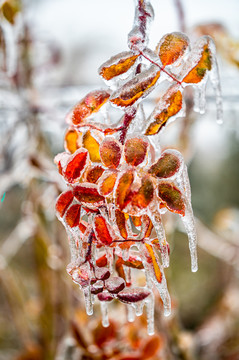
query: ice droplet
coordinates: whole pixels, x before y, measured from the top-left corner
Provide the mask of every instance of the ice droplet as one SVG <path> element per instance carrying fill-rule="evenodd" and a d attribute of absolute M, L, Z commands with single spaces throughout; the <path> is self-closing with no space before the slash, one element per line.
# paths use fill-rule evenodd
<path fill-rule="evenodd" d="M 109 325 L 108 310 L 108 304 L 106 302 L 102 301 L 100 303 L 102 318 L 102 323 L 103 327 L 108 327 Z"/>

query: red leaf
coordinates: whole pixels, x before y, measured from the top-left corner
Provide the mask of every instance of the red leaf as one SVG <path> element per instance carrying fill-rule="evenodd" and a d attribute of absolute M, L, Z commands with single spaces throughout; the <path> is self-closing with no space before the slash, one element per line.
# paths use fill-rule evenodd
<path fill-rule="evenodd" d="M 143 162 L 145 158 L 147 152 L 148 144 L 147 142 L 140 138 L 130 138 L 132 139 L 128 139 L 125 143 L 124 152 L 125 159 L 128 164 L 133 166 L 137 166 Z"/>
<path fill-rule="evenodd" d="M 81 210 L 81 205 L 77 204 L 74 204 L 67 210 L 65 218 L 66 224 L 72 228 L 77 226 L 79 225 Z"/>
<path fill-rule="evenodd" d="M 109 279 L 105 281 L 105 286 L 107 290 L 111 293 L 115 294 L 119 292 L 124 289 L 126 284 L 125 283 L 124 279 L 121 277 L 110 277 Z"/>
<path fill-rule="evenodd" d="M 96 215 L 94 221 L 94 225 L 95 235 L 98 241 L 103 244 L 106 245 L 110 245 L 113 241 L 113 236 L 111 235 L 111 231 L 110 226 L 102 215 Z"/>
<path fill-rule="evenodd" d="M 141 185 L 138 191 L 132 196 L 131 203 L 133 208 L 137 208 L 142 209 L 146 208 L 150 203 L 152 201 L 154 193 L 154 188 L 153 183 L 149 176 L 144 176 L 141 181 Z"/>
<path fill-rule="evenodd" d="M 146 289 L 138 288 L 128 288 L 124 290 L 117 294 L 117 298 L 121 301 L 125 303 L 135 303 L 139 301 L 141 301 L 148 297 L 150 295 L 150 291 Z"/>
<path fill-rule="evenodd" d="M 113 138 L 109 137 L 108 137 L 101 143 L 100 148 L 100 154 L 102 162 L 106 167 L 111 168 L 117 168 L 120 162 L 121 156 L 121 147 L 119 142 Z"/>
<path fill-rule="evenodd" d="M 82 148 L 78 150 L 72 155 L 70 157 L 65 168 L 63 166 L 63 175 L 66 181 L 70 183 L 75 183 L 80 177 L 81 176 L 86 165 L 88 160 L 88 151 Z"/>
<path fill-rule="evenodd" d="M 165 204 L 167 208 L 171 211 L 179 214 L 184 216 L 185 214 L 185 206 L 183 196 L 179 189 L 175 186 L 173 184 L 164 182 L 160 182 L 158 186 L 158 195 L 160 198 Z"/>
<path fill-rule="evenodd" d="M 180 159 L 177 155 L 176 151 L 172 150 L 167 150 L 162 153 L 162 154 L 160 158 L 158 159 L 156 163 L 151 166 L 148 172 L 152 175 L 158 178 L 167 178 L 172 176 L 179 170 L 181 163 Z"/>
<path fill-rule="evenodd" d="M 92 183 L 96 183 L 101 176 L 103 174 L 104 170 L 101 166 L 92 166 L 87 172 L 86 178 L 87 182 Z"/>
<path fill-rule="evenodd" d="M 110 95 L 107 91 L 103 90 L 96 90 L 87 94 L 73 109 L 70 115 L 72 122 L 74 125 L 78 125 L 84 122 L 86 119 L 88 117 L 93 113 L 97 112 L 101 107 L 108 99 Z"/>
<path fill-rule="evenodd" d="M 159 350 L 161 346 L 161 340 L 159 336 L 156 335 L 152 337 L 148 339 L 148 340 L 145 344 L 142 350 L 142 359 L 149 359 L 155 356 Z"/>
<path fill-rule="evenodd" d="M 74 195 L 78 201 L 79 201 L 86 204 L 91 206 L 92 205 L 96 207 L 103 203 L 104 199 L 104 197 L 98 193 L 98 189 L 97 185 L 91 184 L 79 184 L 74 187 Z"/>
<path fill-rule="evenodd" d="M 57 214 L 59 217 L 63 217 L 67 209 L 73 200 L 73 193 L 70 189 L 69 191 L 66 191 L 59 195 L 59 197 L 57 198 L 55 207 Z"/>
<path fill-rule="evenodd" d="M 107 301 L 107 302 L 112 300 L 115 298 L 107 291 L 103 291 L 105 292 L 100 293 L 97 295 L 100 302 L 101 301 Z"/>
<path fill-rule="evenodd" d="M 134 179 L 134 173 L 130 170 L 126 172 L 120 177 L 116 191 L 115 198 L 116 196 L 116 205 L 120 208 L 118 209 L 123 210 L 126 206 L 129 201 L 127 198 L 130 192 L 130 189 Z"/>

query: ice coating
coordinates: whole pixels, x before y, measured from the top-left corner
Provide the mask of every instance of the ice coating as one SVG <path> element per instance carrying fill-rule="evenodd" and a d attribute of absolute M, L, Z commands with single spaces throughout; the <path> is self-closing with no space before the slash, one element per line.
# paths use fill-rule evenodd
<path fill-rule="evenodd" d="M 214 44 L 211 38 L 206 36 L 200 38 L 190 51 L 189 39 L 183 34 L 174 32 L 162 37 L 155 52 L 147 48 L 149 23 L 153 18 L 153 11 L 149 0 L 136 0 L 134 27 L 129 35 L 129 50 L 113 56 L 101 65 L 99 73 L 110 89 L 92 91 L 82 98 L 67 117 L 67 121 L 70 126 L 65 138 L 65 152 L 56 156 L 55 162 L 67 188 L 56 200 L 56 214 L 64 226 L 69 240 L 71 261 L 67 268 L 68 273 L 84 294 L 87 315 L 93 315 L 93 302 L 100 302 L 103 327 L 109 326 L 108 308 L 112 301 L 125 304 L 128 321 L 134 321 L 135 316 L 141 316 L 144 309 L 147 315 L 148 333 L 152 335 L 154 331 L 154 306 L 155 296 L 159 296 L 163 304 L 161 309 L 166 317 L 171 313 L 171 304 L 164 269 L 169 266 L 170 254 L 170 245 L 167 241 L 164 226 L 165 221 L 164 214 L 169 211 L 178 215 L 183 223 L 188 237 L 192 272 L 197 271 L 197 242 L 195 225 L 191 203 L 191 191 L 186 167 L 182 155 L 175 149 L 161 149 L 160 140 L 162 129 L 166 129 L 168 124 L 185 114 L 184 88 L 191 85 L 194 90 L 194 110 L 204 113 L 206 107 L 205 94 L 207 80 L 210 79 L 216 95 L 217 119 L 220 124 L 222 116 L 222 105 L 220 84 Z M 156 87 L 160 89 L 155 106 L 146 119 L 143 101 Z M 112 111 L 121 111 L 121 115 L 112 125 L 110 106 Z M 143 286 L 139 287 L 138 274 L 141 281 L 144 275 Z"/>

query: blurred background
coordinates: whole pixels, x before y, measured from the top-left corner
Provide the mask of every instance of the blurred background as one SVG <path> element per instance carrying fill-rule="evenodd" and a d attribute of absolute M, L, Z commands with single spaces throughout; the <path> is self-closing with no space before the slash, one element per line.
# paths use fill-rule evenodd
<path fill-rule="evenodd" d="M 171 264 L 166 273 L 173 304 L 173 315 L 166 320 L 162 315 L 160 300 L 156 298 L 156 334 L 152 338 L 147 336 L 145 315 L 133 323 L 127 323 L 123 307 L 112 303 L 110 328 L 103 329 L 97 304 L 93 317 L 86 316 L 81 293 L 64 270 L 70 260 L 66 232 L 55 216 L 54 206 L 56 198 L 62 189 L 62 183 L 53 162 L 54 155 L 63 150 L 64 136 L 66 128 L 65 115 L 74 104 L 90 90 L 104 86 L 97 72 L 100 65 L 112 56 L 127 49 L 127 35 L 132 26 L 134 14 L 134 0 L 21 0 L 0 1 L 0 230 L 0 359 L 32 360 L 39 359 L 106 359 L 129 360 L 134 359 L 239 360 L 239 166 L 239 0 L 202 0 L 196 3 L 189 0 L 152 0 L 156 18 L 151 29 L 149 45 L 153 50 L 164 33 L 183 30 L 193 41 L 202 34 L 210 34 L 214 39 L 217 47 L 224 106 L 224 125 L 216 124 L 216 109 L 214 95 L 209 83 L 207 90 L 207 111 L 203 116 L 193 112 L 190 95 L 187 100 L 187 116 L 179 119 L 163 133 L 162 145 L 175 147 L 182 152 L 187 163 L 191 182 L 193 207 L 196 218 L 199 247 L 199 272 L 191 274 L 187 238 L 176 216 L 168 215 L 164 220 L 171 249 Z M 146 106 L 150 107 L 153 97 Z"/>

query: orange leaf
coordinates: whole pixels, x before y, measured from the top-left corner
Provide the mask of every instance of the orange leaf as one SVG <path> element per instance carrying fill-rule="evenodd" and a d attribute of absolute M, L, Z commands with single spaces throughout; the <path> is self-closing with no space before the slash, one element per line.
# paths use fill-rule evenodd
<path fill-rule="evenodd" d="M 111 231 L 110 226 L 102 215 L 96 215 L 94 221 L 94 228 L 96 239 L 101 243 L 105 245 L 110 245 L 113 241 L 113 236 L 111 235 Z"/>
<path fill-rule="evenodd" d="M 134 175 L 132 171 L 127 171 L 120 177 L 116 191 L 115 198 L 116 196 L 116 205 L 120 208 L 118 209 L 123 210 L 126 206 L 129 201 L 128 199 L 127 201 L 127 196 L 129 195 L 131 186 L 133 182 L 134 178 Z"/>
<path fill-rule="evenodd" d="M 104 201 L 104 197 L 98 193 L 98 189 L 97 185 L 91 184 L 79 184 L 74 187 L 74 195 L 78 201 L 79 201 L 86 204 L 87 205 L 93 205 L 96 207 L 97 207 Z"/>
<path fill-rule="evenodd" d="M 182 97 L 182 93 L 178 90 L 179 91 L 171 91 L 169 90 L 163 98 L 150 117 L 149 120 L 151 122 L 147 129 L 145 133 L 145 135 L 153 135 L 159 132 L 163 126 L 165 126 L 169 118 L 176 115 L 182 108 L 183 101 Z"/>
<path fill-rule="evenodd" d="M 91 162 L 101 162 L 101 160 L 99 150 L 99 144 L 96 140 L 91 134 L 90 130 L 88 130 L 83 136 L 82 140 L 82 144 L 84 148 L 88 150 Z"/>
<path fill-rule="evenodd" d="M 107 266 L 107 259 L 106 255 L 104 255 L 102 256 L 96 260 L 96 265 L 99 267 L 103 267 Z"/>
<path fill-rule="evenodd" d="M 147 261 L 150 264 L 152 264 L 156 279 L 160 284 L 162 280 L 162 275 L 157 259 L 154 251 L 152 246 L 146 243 L 144 244 L 147 251 L 148 252 Z"/>
<path fill-rule="evenodd" d="M 79 138 L 79 134 L 77 130 L 72 129 L 68 129 L 65 135 L 64 141 L 64 145 L 65 149 L 69 151 L 69 152 L 73 154 L 79 147 L 78 142 Z"/>
<path fill-rule="evenodd" d="M 69 191 L 66 191 L 59 195 L 58 199 L 57 197 L 55 208 L 58 216 L 63 217 L 67 209 L 73 200 L 73 193 L 70 189 Z"/>
<path fill-rule="evenodd" d="M 77 204 L 74 204 L 67 210 L 65 218 L 66 224 L 72 228 L 73 227 L 75 227 L 79 225 L 80 216 L 81 212 L 81 205 Z"/>
<path fill-rule="evenodd" d="M 87 172 L 86 178 L 87 182 L 92 183 L 96 183 L 101 176 L 103 174 L 104 170 L 101 166 L 92 166 Z"/>
<path fill-rule="evenodd" d="M 172 176 L 179 170 L 181 163 L 179 157 L 177 156 L 175 151 L 165 150 L 162 154 L 160 158 L 158 159 L 156 163 L 151 166 L 148 172 L 152 175 L 158 178 L 167 178 Z"/>
<path fill-rule="evenodd" d="M 182 57 L 185 53 L 189 46 L 189 41 L 188 37 L 181 33 L 177 32 L 173 32 L 173 33 L 166 34 L 160 41 L 156 48 L 156 52 L 159 56 L 163 65 L 165 66 L 173 64 L 176 61 Z"/>
<path fill-rule="evenodd" d="M 185 208 L 183 196 L 179 189 L 175 186 L 173 184 L 164 182 L 160 182 L 158 186 L 158 195 L 160 198 L 165 204 L 167 208 L 171 211 L 179 214 L 184 216 L 185 214 Z"/>
<path fill-rule="evenodd" d="M 134 226 L 138 227 L 141 226 L 142 222 L 141 220 L 141 216 L 131 216 L 132 221 L 134 225 Z"/>
<path fill-rule="evenodd" d="M 118 141 L 111 137 L 108 137 L 101 143 L 100 148 L 100 154 L 102 162 L 106 167 L 111 168 L 117 168 L 120 162 L 121 156 L 121 147 Z"/>
<path fill-rule="evenodd" d="M 92 114 L 98 111 L 101 107 L 108 99 L 110 95 L 107 91 L 103 90 L 96 90 L 89 93 L 73 108 L 71 118 L 72 122 L 74 125 L 78 125 L 82 123 L 88 117 Z"/>
<path fill-rule="evenodd" d="M 161 346 L 161 340 L 159 336 L 155 335 L 155 336 L 149 338 L 145 344 L 142 350 L 142 360 L 145 359 L 149 359 L 155 356 L 160 348 Z"/>
<path fill-rule="evenodd" d="M 109 194 L 113 191 L 114 187 L 117 177 L 117 173 L 115 172 L 108 172 L 103 175 L 104 176 L 100 179 L 99 186 L 99 193 L 104 196 L 108 195 Z"/>
<path fill-rule="evenodd" d="M 122 107 L 132 106 L 137 100 L 148 95 L 154 88 L 160 76 L 160 72 L 157 66 L 153 65 L 153 66 L 137 75 L 131 80 L 126 83 L 118 90 L 113 93 L 110 98 L 111 102 L 116 105 Z"/>
<path fill-rule="evenodd" d="M 119 210 L 117 208 L 115 211 L 115 217 L 116 223 L 120 232 L 121 236 L 125 239 L 127 239 L 128 235 L 126 225 L 126 221 L 125 214 Z"/>
<path fill-rule="evenodd" d="M 149 176 L 144 176 L 141 181 L 141 185 L 137 193 L 135 193 L 132 197 L 131 203 L 133 207 L 136 207 L 142 209 L 147 207 L 152 200 L 153 198 L 154 192 L 154 188 L 153 183 Z"/>
<path fill-rule="evenodd" d="M 142 261 L 141 262 L 140 257 L 138 257 L 130 255 L 128 258 L 128 260 L 122 260 L 124 259 L 119 256 L 118 257 L 119 262 L 120 262 L 124 265 L 132 268 L 139 269 L 144 269 L 144 267 Z"/>
<path fill-rule="evenodd" d="M 63 175 L 66 181 L 70 183 L 74 183 L 78 181 L 82 174 L 88 161 L 88 154 L 87 150 L 83 149 L 78 149 L 74 154 L 70 156 L 66 166 L 64 167 L 63 168 Z"/>
<path fill-rule="evenodd" d="M 151 220 L 148 215 L 143 215 L 142 218 L 143 230 L 142 228 L 143 238 L 149 238 L 153 229 L 153 224 Z"/>
<path fill-rule="evenodd" d="M 109 80 L 126 72 L 133 66 L 135 62 L 139 55 L 135 55 L 134 56 L 132 52 L 123 52 L 109 59 L 108 61 L 101 65 L 99 69 L 99 73 L 104 79 Z"/>
<path fill-rule="evenodd" d="M 209 47 L 209 43 L 204 45 L 198 62 L 189 72 L 184 78 L 183 81 L 185 83 L 190 83 L 195 84 L 200 82 L 204 77 L 207 72 L 211 70 L 212 66 L 212 55 L 211 51 Z M 192 62 L 193 60 L 193 56 L 195 56 L 193 52 L 192 53 Z"/>
<path fill-rule="evenodd" d="M 137 166 L 143 162 L 145 158 L 147 152 L 148 144 L 147 142 L 140 138 L 130 138 L 132 139 L 128 139 L 125 143 L 124 152 L 125 159 L 128 164 L 133 166 Z"/>

